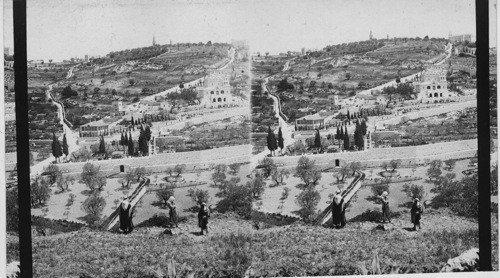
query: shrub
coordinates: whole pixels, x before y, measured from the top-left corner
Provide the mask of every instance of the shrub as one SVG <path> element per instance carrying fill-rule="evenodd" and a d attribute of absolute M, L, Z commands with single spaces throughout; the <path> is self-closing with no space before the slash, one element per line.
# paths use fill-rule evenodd
<path fill-rule="evenodd" d="M 403 186 L 403 191 L 406 192 L 407 196 L 410 198 L 419 198 L 421 201 L 426 195 L 425 190 L 423 185 L 417 185 L 409 183 L 405 183 Z"/>
<path fill-rule="evenodd" d="M 81 174 L 80 182 L 86 184 L 92 192 L 97 189 L 98 190 L 102 190 L 103 188 L 106 184 L 106 178 L 100 172 L 100 167 L 98 167 L 90 163 L 86 163 L 83 167 L 83 170 Z"/>
<path fill-rule="evenodd" d="M 252 263 L 252 237 L 241 233 L 236 234 L 232 233 L 226 237 L 226 235 L 214 237 L 211 240 L 217 243 L 222 250 L 221 251 L 218 259 L 220 263 L 219 265 L 220 269 L 224 271 L 226 277 L 243 277 L 246 271 Z"/>
<path fill-rule="evenodd" d="M 45 203 L 47 202 L 50 197 L 51 190 L 50 189 L 46 180 L 38 176 L 32 181 L 30 188 L 31 198 L 31 203 L 32 207 L 36 207 Z"/>
<path fill-rule="evenodd" d="M 383 192 L 386 191 L 389 193 L 389 180 L 385 179 L 387 180 L 383 180 L 379 183 L 372 185 L 371 189 L 374 196 L 378 196 L 382 195 Z"/>
<path fill-rule="evenodd" d="M 18 230 L 18 212 L 19 208 L 18 203 L 18 193 L 17 188 L 14 188 L 6 191 L 6 219 L 7 231 L 13 231 L 17 232 Z"/>
<path fill-rule="evenodd" d="M 233 211 L 242 216 L 246 218 L 250 218 L 251 214 L 253 198 L 253 194 L 251 189 L 247 186 L 243 185 L 239 185 L 235 183 L 229 183 L 225 190 L 225 194 L 224 194 L 222 199 L 218 202 L 216 207 L 219 212 L 224 213 L 229 211 Z"/>
<path fill-rule="evenodd" d="M 166 204 L 169 198 L 174 195 L 174 190 L 175 186 L 173 185 L 164 185 L 166 186 L 159 189 L 156 191 L 156 195 L 159 201 L 162 204 L 163 208 Z"/>
<path fill-rule="evenodd" d="M 301 217 L 302 217 L 304 221 L 308 221 L 312 220 L 314 215 L 316 211 L 316 208 L 321 198 L 321 197 L 318 191 L 313 189 L 314 188 L 306 188 L 299 194 L 296 200 L 301 209 L 299 210 L 297 214 Z"/>
<path fill-rule="evenodd" d="M 193 201 L 195 203 L 198 205 L 199 205 L 204 202 L 207 204 L 210 198 L 210 195 L 208 190 L 196 189 L 190 188 L 188 191 L 187 197 L 188 195 Z"/>
<path fill-rule="evenodd" d="M 459 215 L 468 217 L 477 218 L 479 213 L 478 202 L 478 192 L 477 188 L 478 184 L 478 179 L 477 174 L 464 178 L 460 181 L 455 181 L 455 174 L 447 174 L 443 177 L 440 177 L 434 182 L 436 186 L 430 191 L 436 193 L 436 194 L 432 200 L 432 205 L 434 208 L 447 207 Z"/>
<path fill-rule="evenodd" d="M 376 222 L 382 219 L 382 212 L 377 210 L 371 210 L 369 209 L 364 212 L 349 220 L 349 222 Z M 397 218 L 401 216 L 401 213 L 397 211 L 390 211 L 390 218 Z"/>
<path fill-rule="evenodd" d="M 82 209 L 88 214 L 85 220 L 91 226 L 96 226 L 97 222 L 101 219 L 101 215 L 104 208 L 106 204 L 105 198 L 100 196 L 100 195 L 95 193 L 93 194 L 92 194 L 84 201 L 82 205 Z"/>

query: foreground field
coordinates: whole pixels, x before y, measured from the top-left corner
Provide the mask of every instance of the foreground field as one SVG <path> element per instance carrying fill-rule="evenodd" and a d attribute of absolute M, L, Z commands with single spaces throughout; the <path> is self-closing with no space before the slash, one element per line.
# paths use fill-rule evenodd
<path fill-rule="evenodd" d="M 406 230 L 409 226 L 407 217 L 394 219 L 392 228 L 387 231 L 374 230 L 377 224 L 372 222 L 350 223 L 343 230 L 335 230 L 298 224 L 261 230 L 252 230 L 252 222 L 239 219 L 232 216 L 215 214 L 209 221 L 209 236 L 197 236 L 198 229 L 194 215 L 174 230 L 175 236 L 162 235 L 163 228 L 138 228 L 131 234 L 125 235 L 85 230 L 49 237 L 35 237 L 33 241 L 33 253 L 35 277 L 135 277 L 155 277 L 152 271 L 161 268 L 166 272 L 168 260 L 175 258 L 177 272 L 183 276 L 192 271 L 198 276 L 208 273 L 215 275 L 241 275 L 250 267 L 254 276 L 298 276 L 359 274 L 358 265 L 372 261 L 375 252 L 379 255 L 381 267 L 385 272 L 392 267 L 400 267 L 399 272 L 438 272 L 448 259 L 478 245 L 477 223 L 442 212 L 432 211 L 425 215 L 425 228 L 420 232 L 411 232 Z M 496 231 L 492 244 L 497 242 Z M 499 260 L 496 252 L 494 262 Z"/>

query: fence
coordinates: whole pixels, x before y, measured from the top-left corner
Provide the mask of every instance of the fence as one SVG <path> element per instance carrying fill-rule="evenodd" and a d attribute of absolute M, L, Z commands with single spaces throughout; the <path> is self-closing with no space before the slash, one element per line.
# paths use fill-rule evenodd
<path fill-rule="evenodd" d="M 348 203 L 357 191 L 361 186 L 361 181 L 365 179 L 365 174 L 359 171 L 356 171 L 356 176 L 355 178 L 347 188 L 342 192 L 342 196 L 344 200 L 345 205 L 349 204 Z M 328 221 L 331 215 L 332 206 L 328 205 L 318 216 L 313 222 L 316 225 L 321 225 Z"/>
<path fill-rule="evenodd" d="M 146 187 L 150 182 L 149 178 L 142 178 L 142 181 L 130 196 L 130 202 L 132 206 L 132 210 L 138 202 L 146 192 Z M 109 231 L 110 230 L 115 230 L 119 222 L 118 219 L 119 218 L 120 206 L 118 206 L 115 210 L 114 212 L 113 212 L 105 219 L 101 225 L 101 227 Z"/>

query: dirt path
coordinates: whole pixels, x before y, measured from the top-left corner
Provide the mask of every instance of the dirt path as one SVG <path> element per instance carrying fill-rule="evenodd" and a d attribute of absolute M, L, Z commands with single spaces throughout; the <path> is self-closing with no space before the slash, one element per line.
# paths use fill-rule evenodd
<path fill-rule="evenodd" d="M 62 105 L 55 100 L 50 92 L 52 91 L 54 84 L 48 86 L 49 99 L 50 98 L 53 104 L 58 108 L 58 114 L 59 122 L 63 127 L 63 132 L 59 139 L 61 144 L 62 144 L 63 137 L 65 133 L 68 145 L 69 156 L 74 152 L 78 150 L 79 146 L 78 147 L 77 140 L 78 134 L 74 133 L 67 125 L 64 120 L 64 114 Z M 56 158 L 51 154 L 48 158 L 38 163 L 31 167 L 30 172 L 30 177 L 41 173 L 45 167 L 52 163 Z"/>

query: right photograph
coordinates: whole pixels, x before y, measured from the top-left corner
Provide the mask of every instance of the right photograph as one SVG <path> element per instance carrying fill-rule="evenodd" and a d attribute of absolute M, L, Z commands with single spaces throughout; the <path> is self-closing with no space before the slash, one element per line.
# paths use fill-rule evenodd
<path fill-rule="evenodd" d="M 311 275 L 381 274 L 470 271 L 476 268 L 479 242 L 478 225 L 478 166 L 475 1 L 437 2 L 430 3 L 403 1 L 355 1 L 341 5 L 323 1 L 311 1 L 283 7 L 275 1 L 256 17 L 266 19 L 261 25 L 262 29 L 251 41 L 252 81 L 252 131 L 253 163 L 268 185 L 256 204 L 256 210 L 268 216 L 261 226 L 288 225 L 266 235 L 266 253 L 279 259 L 268 262 L 262 260 L 256 268 L 258 273 L 269 267 L 286 276 Z M 498 229 L 497 100 L 496 3 L 490 3 L 490 122 L 491 192 L 493 268 L 498 270 Z"/>

